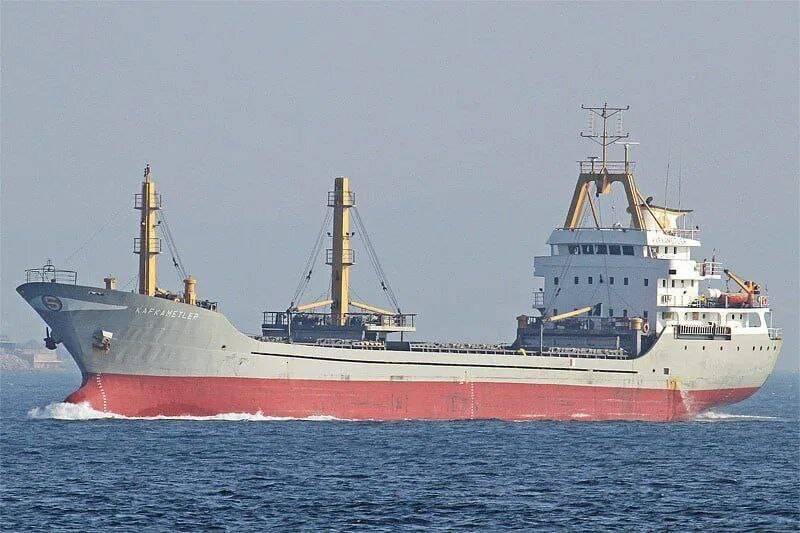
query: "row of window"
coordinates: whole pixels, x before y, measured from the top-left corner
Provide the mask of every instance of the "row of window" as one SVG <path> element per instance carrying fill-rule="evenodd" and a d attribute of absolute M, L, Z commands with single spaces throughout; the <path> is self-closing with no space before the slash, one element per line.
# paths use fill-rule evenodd
<path fill-rule="evenodd" d="M 695 280 L 673 280 L 670 280 L 672 288 L 676 288 L 678 281 L 680 282 L 680 286 L 685 288 L 688 282 L 689 286 L 694 287 L 695 283 Z M 587 276 L 587 284 L 591 285 L 594 284 L 595 278 L 594 276 Z M 610 275 L 607 279 L 609 285 L 615 285 L 615 277 Z M 605 278 L 601 274 L 597 278 L 598 283 L 602 285 L 605 281 Z M 556 276 L 553 279 L 553 284 L 557 287 L 560 283 L 560 278 Z M 573 279 L 575 285 L 580 285 L 580 277 L 575 275 Z M 666 288 L 667 286 L 667 279 L 661 279 L 661 287 Z M 649 286 L 649 278 L 643 278 L 643 284 L 645 287 Z M 629 277 L 623 277 L 623 285 L 629 285 Z"/>
<path fill-rule="evenodd" d="M 680 281 L 680 286 L 683 288 L 687 287 L 686 282 L 689 281 L 689 286 L 694 287 L 695 283 L 695 280 L 677 280 L 673 279 L 671 281 L 671 287 L 676 288 L 677 281 Z M 666 288 L 667 286 L 667 280 L 662 278 L 661 283 L 661 287 Z"/>
<path fill-rule="evenodd" d="M 631 256 L 635 255 L 633 245 L 603 244 L 574 244 L 568 246 L 568 251 L 570 255 L 624 255 Z M 663 246 L 665 247 L 644 247 L 644 251 L 646 255 L 649 250 L 649 257 L 657 257 L 661 254 L 669 254 L 671 249 L 671 254 L 678 255 L 678 247 L 675 246 L 671 247 Z M 685 248 L 681 247 L 681 252 L 684 252 Z"/>
<path fill-rule="evenodd" d="M 632 245 L 602 244 L 592 245 L 594 244 L 587 244 L 577 245 L 568 245 L 568 251 L 570 255 L 577 255 L 581 254 L 588 255 L 621 255 L 634 256 L 634 248 Z"/>
<path fill-rule="evenodd" d="M 756 313 L 728 313 L 724 315 L 725 323 L 738 322 L 745 327 L 760 327 L 762 322 L 760 316 Z M 717 324 L 721 323 L 721 317 L 720 313 L 714 312 L 705 312 L 694 311 L 684 313 L 684 320 L 689 321 L 702 321 Z M 678 313 L 673 311 L 666 311 L 661 313 L 661 318 L 666 321 L 678 321 Z"/>
<path fill-rule="evenodd" d="M 610 275 L 607 279 L 609 285 L 615 285 L 615 277 Z M 587 276 L 587 283 L 590 285 L 594 284 L 594 276 Z M 560 281 L 559 277 L 553 277 L 553 284 L 557 286 L 559 285 Z M 604 276 L 600 275 L 598 277 L 598 283 L 602 285 L 605 281 Z M 576 285 L 580 284 L 580 276 L 574 276 L 574 284 Z M 624 276 L 623 281 L 623 285 L 629 285 L 629 278 Z M 644 286 L 649 286 L 649 279 L 644 277 Z"/>

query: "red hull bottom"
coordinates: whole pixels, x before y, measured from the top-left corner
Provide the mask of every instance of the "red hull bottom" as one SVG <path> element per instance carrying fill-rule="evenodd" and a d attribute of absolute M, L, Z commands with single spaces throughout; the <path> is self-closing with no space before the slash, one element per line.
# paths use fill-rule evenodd
<path fill-rule="evenodd" d="M 321 415 L 344 419 L 380 420 L 434 420 L 485 419 L 521 420 L 537 419 L 556 420 L 642 420 L 659 421 L 682 420 L 713 407 L 738 402 L 752 395 L 758 388 L 744 388 L 692 391 L 544 384 L 381 381 L 370 382 L 219 377 L 170 377 L 109 374 L 90 374 L 85 377 L 83 386 L 65 400 L 72 403 L 88 402 L 95 410 L 130 416 L 206 416 L 228 413 L 260 413 L 267 416 L 304 418 Z"/>

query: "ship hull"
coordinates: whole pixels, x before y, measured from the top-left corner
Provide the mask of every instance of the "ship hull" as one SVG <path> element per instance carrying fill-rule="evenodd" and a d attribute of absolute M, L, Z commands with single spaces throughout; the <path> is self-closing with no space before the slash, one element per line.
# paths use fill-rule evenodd
<path fill-rule="evenodd" d="M 756 387 L 683 392 L 665 389 L 636 389 L 590 386 L 472 382 L 462 383 L 426 382 L 347 381 L 213 377 L 176 377 L 105 374 L 86 375 L 83 386 L 65 400 L 72 403 L 87 403 L 96 410 L 131 417 L 174 416 L 207 416 L 225 413 L 256 413 L 273 417 L 306 418 L 325 416 L 348 420 L 468 420 L 472 419 L 529 420 L 627 420 L 664 421 L 684 420 L 710 408 L 741 401 L 758 391 Z"/>
<path fill-rule="evenodd" d="M 400 351 L 339 348 L 261 341 L 238 332 L 221 313 L 158 298 L 110 290 L 52 283 L 28 283 L 16 289 L 50 326 L 55 341 L 63 343 L 81 369 L 84 384 L 66 400 L 75 403 L 85 402 L 100 411 L 130 416 L 213 415 L 227 413 L 260 413 L 266 416 L 306 418 L 324 416 L 346 419 L 389 420 L 405 419 L 604 420 L 683 420 L 714 407 L 738 402 L 756 392 L 773 370 L 781 342 L 756 329 L 728 340 L 685 340 L 665 330 L 646 354 L 629 360 L 586 356 L 555 357 L 538 355 Z"/>

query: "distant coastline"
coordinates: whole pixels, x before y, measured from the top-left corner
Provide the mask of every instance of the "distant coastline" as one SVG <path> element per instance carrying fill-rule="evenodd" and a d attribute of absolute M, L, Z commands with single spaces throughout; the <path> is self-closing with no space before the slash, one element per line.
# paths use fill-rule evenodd
<path fill-rule="evenodd" d="M 0 371 L 5 372 L 69 372 L 75 367 L 69 362 L 69 355 L 58 350 L 53 351 L 44 349 L 39 342 L 33 340 L 23 343 L 12 342 L 6 335 L 0 335 Z"/>

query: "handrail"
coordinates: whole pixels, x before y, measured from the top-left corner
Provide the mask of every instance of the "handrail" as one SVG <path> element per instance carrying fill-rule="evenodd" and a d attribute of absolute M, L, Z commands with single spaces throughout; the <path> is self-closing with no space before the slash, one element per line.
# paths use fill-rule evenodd
<path fill-rule="evenodd" d="M 342 260 L 343 264 L 351 265 L 355 263 L 355 250 L 351 248 L 347 248 L 342 251 Z M 329 247 L 326 251 L 326 264 L 330 265 L 333 264 L 333 249 Z"/>
<path fill-rule="evenodd" d="M 75 285 L 77 282 L 77 272 L 69 270 L 57 269 L 49 259 L 46 264 L 38 268 L 27 269 L 25 272 L 26 276 L 26 283 L 37 282 L 42 282 L 71 284 Z"/>
<path fill-rule="evenodd" d="M 144 208 L 144 199 L 142 193 L 138 193 L 134 195 L 134 208 L 140 210 Z M 160 193 L 153 194 L 153 202 L 151 202 L 151 208 L 156 209 L 162 209 L 162 198 Z"/>
<path fill-rule="evenodd" d="M 698 228 L 667 228 L 662 231 L 667 234 L 678 237 L 691 239 L 695 240 L 699 235 L 701 230 Z"/>
<path fill-rule="evenodd" d="M 597 160 L 585 160 L 581 161 L 578 161 L 581 174 L 601 174 L 604 168 L 607 174 L 623 174 L 634 170 L 635 162 L 629 161 L 606 161 L 605 164 L 601 161 Z"/>
<path fill-rule="evenodd" d="M 768 335 L 771 340 L 781 340 L 783 335 L 782 332 L 782 328 L 776 327 L 769 327 L 768 330 Z"/>
<path fill-rule="evenodd" d="M 695 270 L 702 276 L 717 276 L 722 275 L 723 272 L 722 263 L 717 261 L 709 261 L 705 260 L 696 264 Z"/>
<path fill-rule="evenodd" d="M 720 326 L 715 324 L 703 325 L 678 324 L 675 330 L 676 336 L 690 336 L 715 337 L 723 337 L 730 338 L 732 330 L 730 326 Z"/>
<path fill-rule="evenodd" d="M 355 205 L 355 193 L 352 191 L 346 191 L 342 193 L 342 205 L 346 207 L 351 207 Z M 328 191 L 328 207 L 334 207 L 337 203 L 337 198 L 336 191 Z"/>
<path fill-rule="evenodd" d="M 275 326 L 284 327 L 288 325 L 289 315 L 291 315 L 293 328 L 297 326 L 297 322 L 301 322 L 310 326 L 325 326 L 338 325 L 331 313 L 297 312 L 288 313 L 284 311 L 263 311 L 263 327 Z M 346 326 L 360 326 L 364 325 L 379 326 L 413 327 L 416 314 L 402 313 L 387 315 L 375 313 L 361 313 L 347 312 L 346 317 Z"/>

